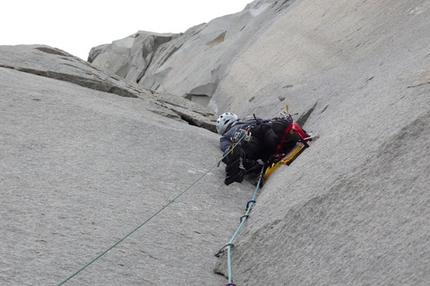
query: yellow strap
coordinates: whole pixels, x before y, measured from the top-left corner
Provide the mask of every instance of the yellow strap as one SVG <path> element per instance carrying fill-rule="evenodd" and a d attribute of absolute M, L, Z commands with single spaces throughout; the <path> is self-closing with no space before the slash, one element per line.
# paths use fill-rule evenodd
<path fill-rule="evenodd" d="M 300 151 L 304 148 L 304 144 L 302 143 L 298 143 L 290 153 L 281 160 L 278 162 L 273 164 L 267 168 L 264 175 L 263 176 L 264 179 L 267 179 L 273 172 L 276 169 L 282 164 L 287 164 L 295 158 Z"/>

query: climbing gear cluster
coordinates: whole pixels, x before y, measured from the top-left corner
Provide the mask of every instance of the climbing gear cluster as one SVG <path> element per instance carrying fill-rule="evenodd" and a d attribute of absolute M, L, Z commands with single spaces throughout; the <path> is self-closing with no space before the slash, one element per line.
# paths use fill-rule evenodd
<path fill-rule="evenodd" d="M 252 199 L 247 202 L 245 214 L 240 219 L 240 223 L 237 229 L 228 243 L 222 247 L 219 251 L 215 253 L 215 257 L 220 257 L 227 251 L 228 282 L 225 286 L 237 286 L 233 283 L 232 264 L 232 249 L 234 246 L 234 240 L 243 226 L 245 222 L 249 217 L 252 207 L 255 203 L 259 188 L 263 185 L 264 182 L 280 165 L 285 164 L 288 166 L 309 146 L 308 142 L 318 137 L 310 133 L 305 132 L 298 124 L 293 121 L 292 116 L 288 111 L 288 104 L 285 111 L 281 113 L 280 117 L 271 121 L 272 128 L 277 135 L 282 138 L 280 142 L 276 148 L 276 152 L 272 155 L 266 163 L 262 165 L 260 174 L 257 181 L 255 190 Z M 240 146 L 241 139 L 238 141 L 229 152 L 234 152 L 234 148 Z M 241 136 L 242 139 L 246 137 Z"/>
<path fill-rule="evenodd" d="M 282 164 L 290 164 L 305 148 L 309 147 L 308 142 L 317 136 L 312 136 L 303 131 L 300 126 L 292 121 L 291 116 L 288 112 L 288 107 L 287 105 L 286 112 L 283 116 L 290 122 L 284 132 L 281 147 L 277 148 L 277 151 L 271 159 L 269 164 L 264 164 L 260 162 L 251 162 L 241 156 L 240 144 L 245 141 L 252 142 L 252 138 L 249 129 L 241 130 L 235 139 L 235 142 L 230 149 L 224 156 L 185 189 L 154 213 L 142 223 L 124 236 L 93 259 L 57 285 L 62 285 L 74 277 L 86 268 L 99 259 L 155 217 L 190 189 L 217 166 L 224 162 L 227 156 L 232 153 L 240 154 L 237 158 L 238 169 L 246 172 L 248 170 L 257 168 L 261 168 L 252 199 L 247 202 L 244 215 L 240 217 L 240 223 L 236 231 L 228 243 L 219 250 L 214 256 L 219 257 L 227 250 L 228 266 L 228 284 L 225 286 L 235 286 L 233 281 L 231 255 L 232 249 L 234 246 L 233 242 L 246 221 L 249 217 L 252 208 L 255 203 L 259 188 L 263 185 L 263 181 L 277 168 Z M 228 126 L 238 119 L 234 114 L 226 114 L 224 120 L 218 122 L 217 128 L 222 135 L 223 127 Z M 294 141 L 294 146 L 290 148 L 284 148 L 287 141 Z"/>

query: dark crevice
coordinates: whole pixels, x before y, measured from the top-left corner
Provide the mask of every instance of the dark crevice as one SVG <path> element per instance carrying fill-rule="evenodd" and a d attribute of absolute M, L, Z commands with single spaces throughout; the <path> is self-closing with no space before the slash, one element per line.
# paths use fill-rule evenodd
<path fill-rule="evenodd" d="M 213 122 L 207 122 L 199 120 L 196 120 L 191 116 L 187 114 L 181 112 L 177 112 L 176 110 L 176 112 L 180 117 L 183 121 L 187 122 L 189 125 L 198 127 L 206 129 L 212 132 L 217 133 L 215 125 Z"/>
<path fill-rule="evenodd" d="M 101 80 L 97 80 L 78 76 L 69 74 L 46 70 L 47 71 L 28 68 L 22 68 L 0 65 L 0 67 L 8 68 L 27 73 L 54 79 L 72 83 L 84 87 L 105 92 L 113 93 L 123 97 L 127 97 L 138 98 L 135 92 L 129 90 L 112 84 L 111 85 L 107 84 Z"/>
<path fill-rule="evenodd" d="M 46 53 L 55 55 L 68 56 L 66 53 L 60 50 L 48 47 L 37 47 L 36 50 L 39 50 Z"/>
<path fill-rule="evenodd" d="M 304 126 L 306 122 L 310 116 L 313 111 L 315 110 L 317 103 L 315 103 L 312 108 L 307 111 L 306 113 L 302 114 L 296 122 L 301 126 Z"/>
<path fill-rule="evenodd" d="M 329 105 L 328 105 L 319 113 L 321 114 L 326 111 Z"/>
<path fill-rule="evenodd" d="M 185 121 L 190 125 L 194 126 L 198 126 L 190 117 L 182 115 L 180 115 L 181 119 Z"/>

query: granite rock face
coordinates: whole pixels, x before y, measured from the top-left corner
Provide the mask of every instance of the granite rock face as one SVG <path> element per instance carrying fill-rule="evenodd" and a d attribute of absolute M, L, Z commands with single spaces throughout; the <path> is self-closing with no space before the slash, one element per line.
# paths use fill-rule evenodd
<path fill-rule="evenodd" d="M 38 45 L 34 46 L 0 46 L 0 143 L 0 190 L 2 198 L 0 205 L 0 285 L 58 285 L 133 230 L 133 234 L 104 256 L 70 280 L 64 285 L 134 285 L 223 284 L 224 278 L 212 272 L 216 259 L 211 252 L 234 231 L 234 224 L 225 224 L 241 215 L 242 207 L 236 202 L 246 200 L 248 191 L 246 184 L 229 188 L 223 187 L 223 169 L 215 167 L 220 154 L 217 134 L 189 122 L 191 117 L 212 125 L 212 115 L 185 99 L 159 94 L 134 86 L 119 78 L 109 76 L 87 63 L 60 50 Z M 148 219 L 170 203 L 171 205 L 153 218 Z M 194 188 L 190 188 L 198 178 L 202 178 Z M 179 198 L 178 193 L 189 190 Z M 136 230 L 147 219 L 147 224 Z M 184 270 L 184 265 L 195 273 Z"/>
<path fill-rule="evenodd" d="M 144 31 L 140 31 L 123 39 L 118 40 L 109 45 L 94 48 L 88 60 L 108 73 L 118 75 L 149 89 L 160 92 L 166 92 L 190 99 L 217 112 L 217 102 L 210 100 L 217 90 L 220 82 L 228 72 L 230 66 L 238 55 L 244 51 L 269 26 L 277 16 L 289 6 L 292 1 L 279 1 L 268 0 L 251 2 L 242 12 L 224 16 L 191 28 L 181 34 L 160 34 Z"/>
<path fill-rule="evenodd" d="M 2 148 L 0 169 L 1 207 L 0 281 L 5 285 L 46 285 L 60 282 L 137 226 L 209 170 L 207 175 L 151 221 L 67 283 L 73 285 L 226 285 L 228 273 L 226 253 L 216 259 L 213 254 L 229 242 L 237 227 L 255 188 L 250 182 L 223 186 L 224 167 L 211 169 L 220 157 L 217 135 L 197 124 L 213 126 L 212 112 L 234 111 L 242 117 L 254 114 L 263 117 L 276 116 L 287 104 L 303 127 L 320 135 L 290 166 L 280 166 L 266 181 L 244 226 L 234 242 L 231 271 L 235 285 L 427 285 L 430 278 L 430 176 L 430 56 L 428 46 L 430 35 L 430 5 L 424 0 L 392 1 L 385 0 L 255 1 L 238 14 L 228 15 L 190 29 L 180 36 L 141 32 L 110 45 L 99 46 L 91 51 L 92 64 L 83 62 L 64 52 L 44 46 L 0 47 L 1 121 Z"/>
<path fill-rule="evenodd" d="M 125 80 L 121 77 L 104 73 L 89 63 L 80 60 L 61 50 L 47 46 L 33 45 L 35 46 L 0 46 L 0 67 L 7 68 L 42 76 L 73 83 L 85 87 L 126 97 L 139 98 L 151 103 L 152 110 L 165 116 L 185 121 L 192 125 L 198 126 L 216 132 L 215 125 L 215 119 L 212 111 L 199 105 L 179 97 L 168 94 L 158 94 L 154 97 L 154 92 L 144 88 Z"/>
<path fill-rule="evenodd" d="M 281 14 L 230 66 L 229 72 L 220 83 L 212 98 L 221 110 L 231 110 L 243 116 L 254 113 L 264 116 L 273 116 L 277 107 L 286 104 L 301 116 L 306 115 L 305 129 L 318 132 L 321 137 L 290 166 L 279 170 L 265 185 L 247 228 L 233 254 L 233 267 L 236 285 L 425 285 L 430 277 L 428 260 L 430 256 L 429 227 L 429 165 L 430 83 L 430 56 L 427 44 L 430 38 L 430 4 L 426 1 L 406 1 L 395 3 L 391 1 L 296 1 Z M 219 272 L 227 273 L 224 259 L 219 267 Z"/>

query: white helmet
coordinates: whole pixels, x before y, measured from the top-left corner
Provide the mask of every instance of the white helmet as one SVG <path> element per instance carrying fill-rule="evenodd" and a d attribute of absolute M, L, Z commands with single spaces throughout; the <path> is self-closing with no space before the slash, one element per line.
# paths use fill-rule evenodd
<path fill-rule="evenodd" d="M 226 112 L 226 113 L 221 114 L 217 120 L 216 126 L 217 132 L 221 135 L 222 135 L 228 130 L 232 123 L 239 120 L 239 117 L 235 114 L 230 112 Z"/>

